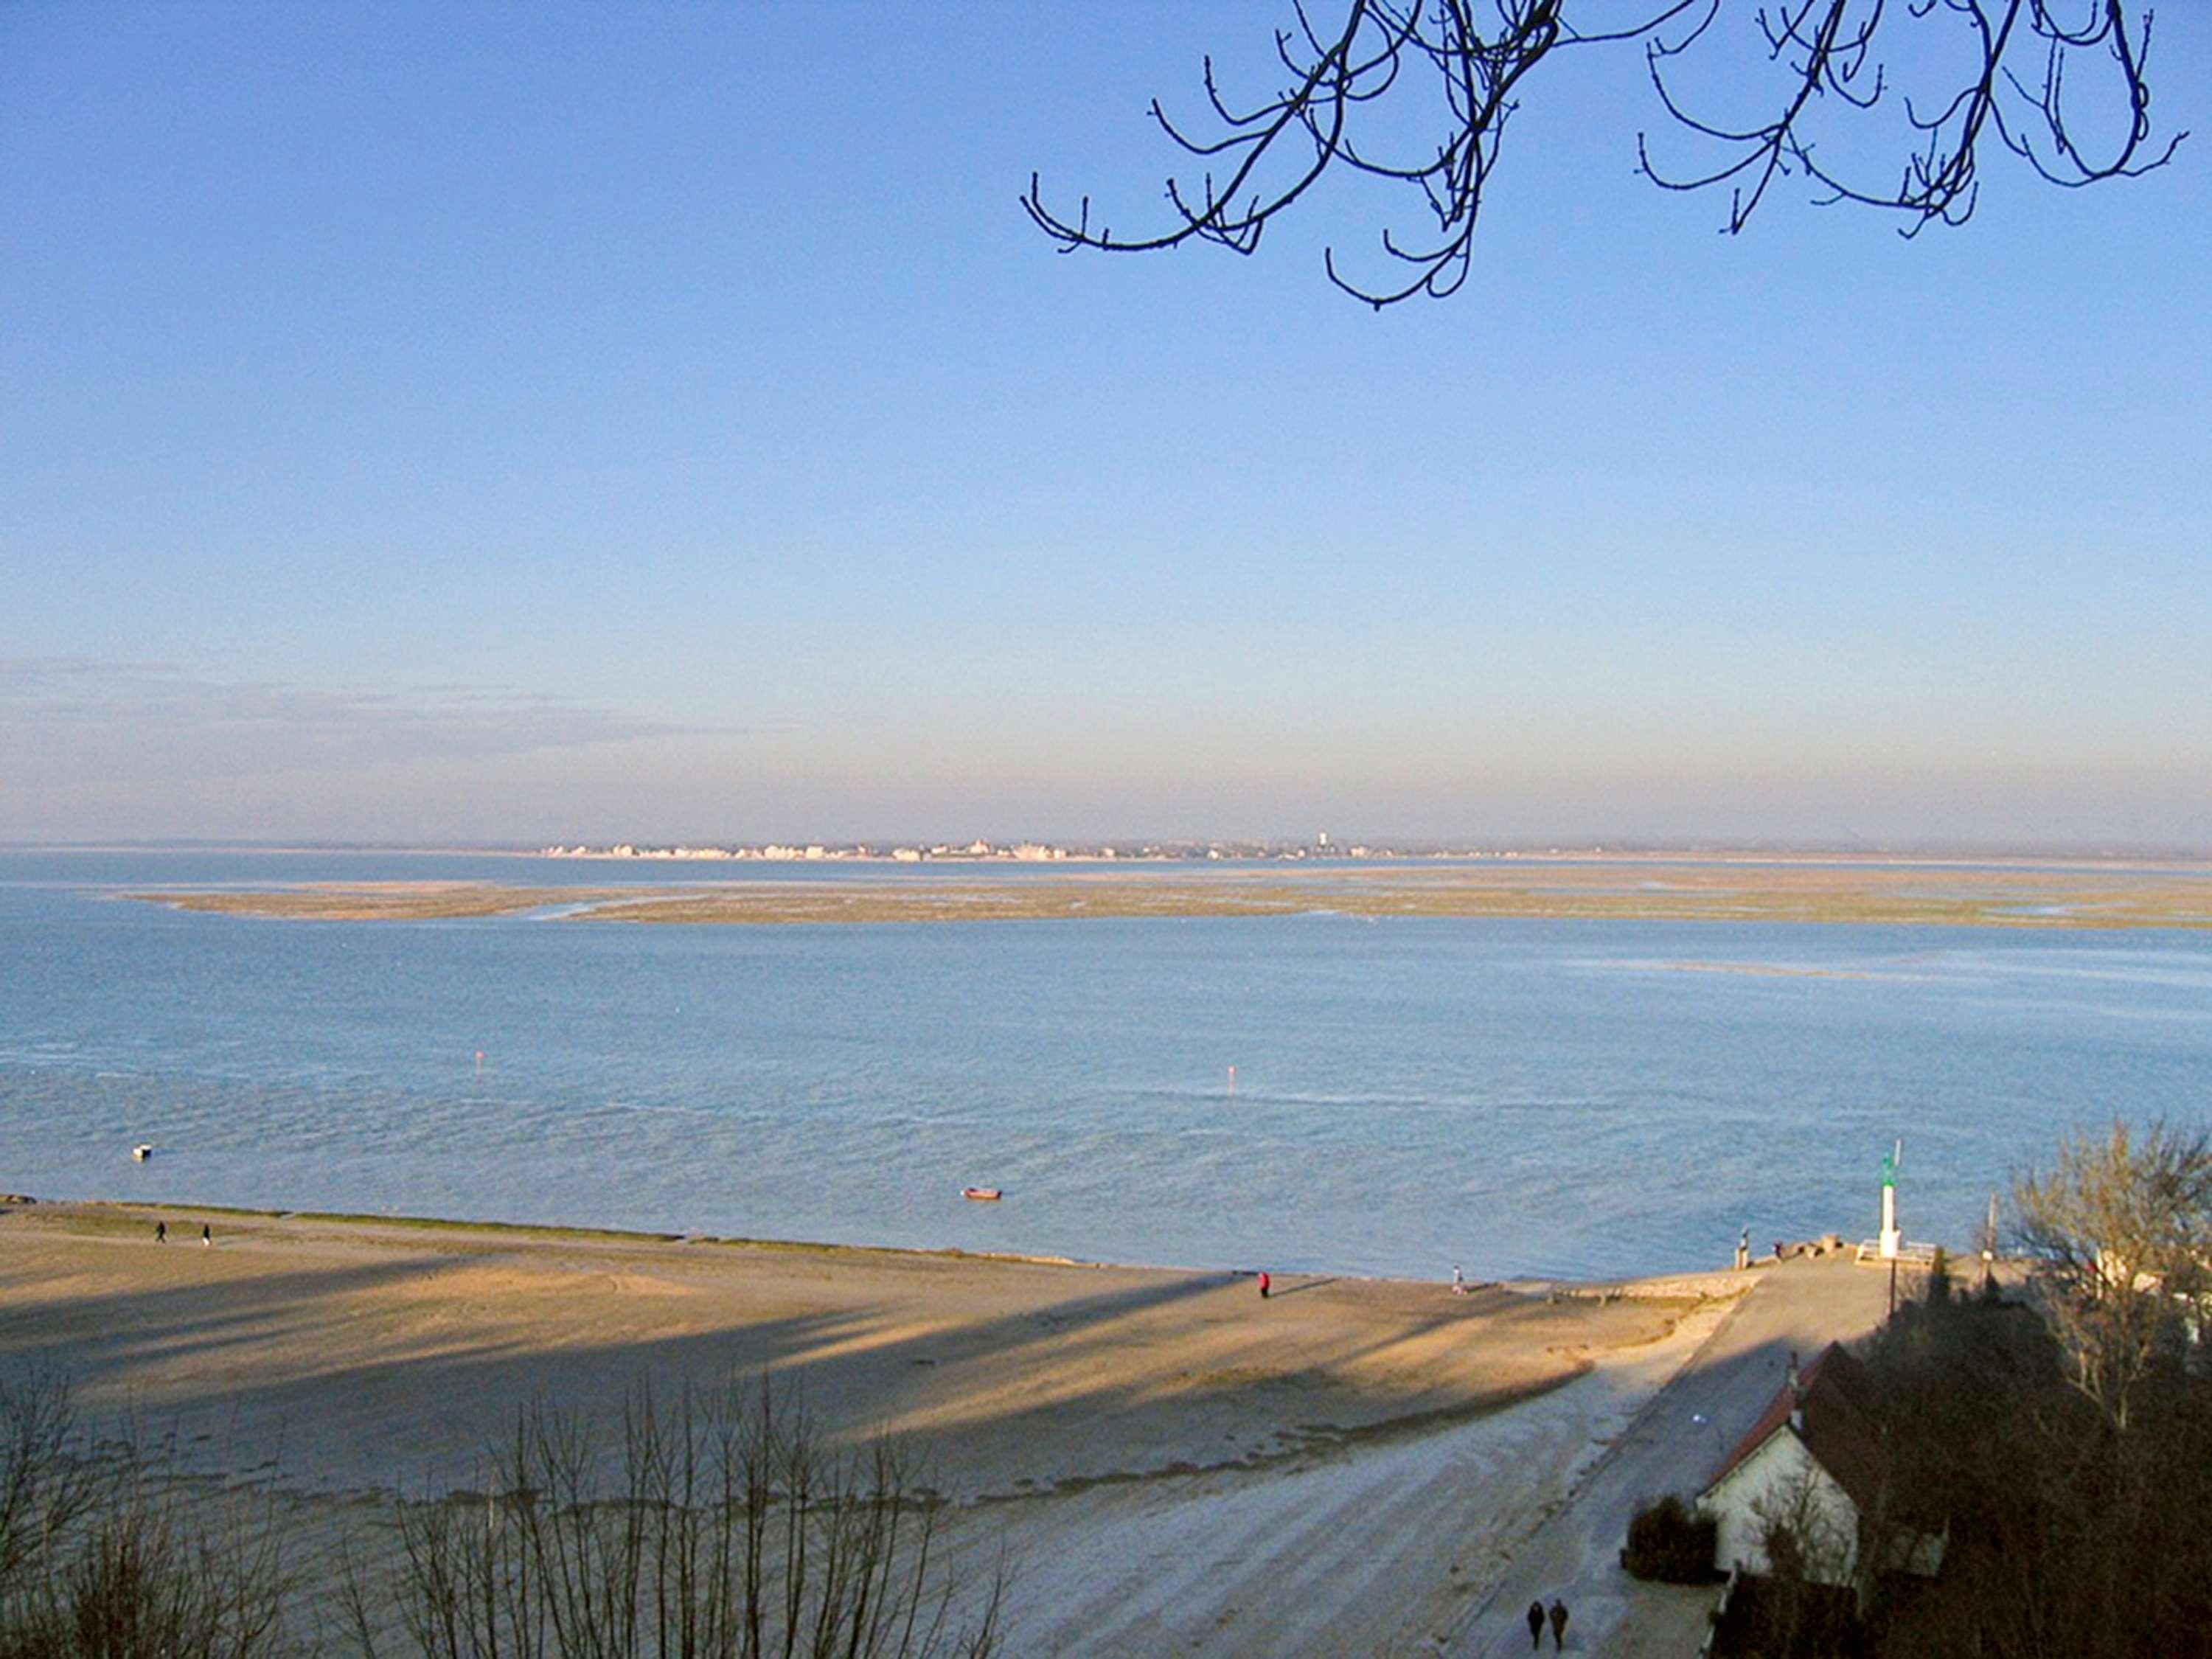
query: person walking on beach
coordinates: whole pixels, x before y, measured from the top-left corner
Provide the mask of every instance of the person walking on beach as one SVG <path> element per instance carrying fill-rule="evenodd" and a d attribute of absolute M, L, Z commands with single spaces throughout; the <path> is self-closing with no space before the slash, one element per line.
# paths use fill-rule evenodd
<path fill-rule="evenodd" d="M 209 1224 L 204 1222 L 201 1232 L 201 1241 L 204 1246 L 211 1246 L 211 1231 Z"/>
<path fill-rule="evenodd" d="M 1564 1631 L 1568 1622 L 1569 1613 L 1563 1601 L 1555 1598 L 1551 1605 L 1548 1616 L 1555 1643 L 1555 1650 L 1564 1650 Z"/>
<path fill-rule="evenodd" d="M 1264 1270 L 1261 1270 L 1257 1276 L 1259 1295 L 1263 1299 L 1268 1298 L 1271 1294 L 1272 1281 L 1269 1273 Z"/>
<path fill-rule="evenodd" d="M 1452 1293 L 1458 1296 L 1463 1296 L 1468 1293 L 1462 1268 L 1457 1263 L 1452 1267 L 1451 1278 L 1451 1286 Z"/>
<path fill-rule="evenodd" d="M 1525 1616 L 1532 1635 L 1532 1650 L 1540 1650 L 1546 1617 L 1544 1606 L 1540 1600 L 1531 1601 Z"/>
<path fill-rule="evenodd" d="M 166 1220 L 157 1220 L 155 1236 L 157 1243 L 165 1243 L 167 1236 Z"/>

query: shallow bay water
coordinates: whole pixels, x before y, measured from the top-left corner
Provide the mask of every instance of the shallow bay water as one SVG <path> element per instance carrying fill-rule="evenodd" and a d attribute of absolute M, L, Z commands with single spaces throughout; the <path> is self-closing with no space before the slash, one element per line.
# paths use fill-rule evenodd
<path fill-rule="evenodd" d="M 379 879 L 483 879 L 574 885 L 756 878 L 750 870 L 453 855 L 121 852 L 0 854 L 0 1188 L 39 1194 L 423 1214 L 845 1243 L 1002 1250 L 1154 1263 L 1410 1275 L 1621 1274 L 1724 1263 L 1743 1224 L 1755 1241 L 1874 1230 L 1880 1158 L 1900 1136 L 1906 1233 L 1963 1245 L 1992 1191 L 2066 1130 L 2122 1114 L 2203 1121 L 2212 1100 L 2212 936 L 2182 931 L 1291 916 L 805 926 L 639 926 L 535 917 L 323 923 L 169 911 L 120 895 L 173 884 Z M 963 1202 L 968 1183 L 1005 1188 L 999 1205 Z M 762 878 L 850 878 L 775 867 Z"/>

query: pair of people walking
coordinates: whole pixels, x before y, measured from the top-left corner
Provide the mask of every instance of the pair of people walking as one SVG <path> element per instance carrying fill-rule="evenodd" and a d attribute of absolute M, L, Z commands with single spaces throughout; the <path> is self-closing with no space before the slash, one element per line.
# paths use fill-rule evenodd
<path fill-rule="evenodd" d="M 165 1220 L 157 1220 L 155 1236 L 157 1243 L 167 1243 L 167 1231 Z M 200 1234 L 200 1241 L 204 1246 L 211 1246 L 212 1242 L 210 1224 L 204 1223 Z"/>
<path fill-rule="evenodd" d="M 1569 1613 L 1563 1601 L 1554 1598 L 1547 1612 L 1541 1600 L 1531 1601 L 1525 1618 L 1532 1635 L 1532 1650 L 1540 1650 L 1544 1629 L 1547 1620 L 1554 1638 L 1555 1650 L 1564 1650 L 1564 1630 L 1568 1623 Z"/>

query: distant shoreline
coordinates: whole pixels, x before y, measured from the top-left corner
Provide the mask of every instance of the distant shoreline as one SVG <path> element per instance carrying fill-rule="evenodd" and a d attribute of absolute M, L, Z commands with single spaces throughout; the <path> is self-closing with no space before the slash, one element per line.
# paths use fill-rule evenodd
<path fill-rule="evenodd" d="M 597 887 L 477 881 L 319 882 L 247 889 L 179 886 L 125 895 L 184 911 L 301 921 L 419 921 L 539 915 L 558 921 L 749 925 L 1285 916 L 1324 912 L 1364 920 L 1436 918 L 1766 922 L 2027 928 L 2212 928 L 2212 871 L 2192 866 L 2077 862 L 2021 865 L 1648 855 L 1579 859 L 1334 862 L 1322 866 L 1130 863 L 994 871 L 970 866 L 923 880 L 869 869 L 837 879 L 697 879 Z"/>

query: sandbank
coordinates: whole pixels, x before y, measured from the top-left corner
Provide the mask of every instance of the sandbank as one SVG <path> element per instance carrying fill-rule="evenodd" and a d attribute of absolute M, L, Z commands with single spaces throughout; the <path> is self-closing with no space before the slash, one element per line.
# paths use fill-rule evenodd
<path fill-rule="evenodd" d="M 825 883 L 765 880 L 572 887 L 489 883 L 375 883 L 149 891 L 129 896 L 185 910 L 299 921 L 413 921 L 538 914 L 566 922 L 732 924 L 988 921 L 1298 915 L 1319 911 L 1365 919 L 1443 917 L 1965 926 L 2035 929 L 2212 927 L 2212 874 L 2199 867 L 2091 863 L 1979 866 L 1897 863 L 1771 863 L 1688 859 L 1351 865 L 1287 873 L 1280 868 L 1112 870 L 1045 876 L 855 875 Z"/>

